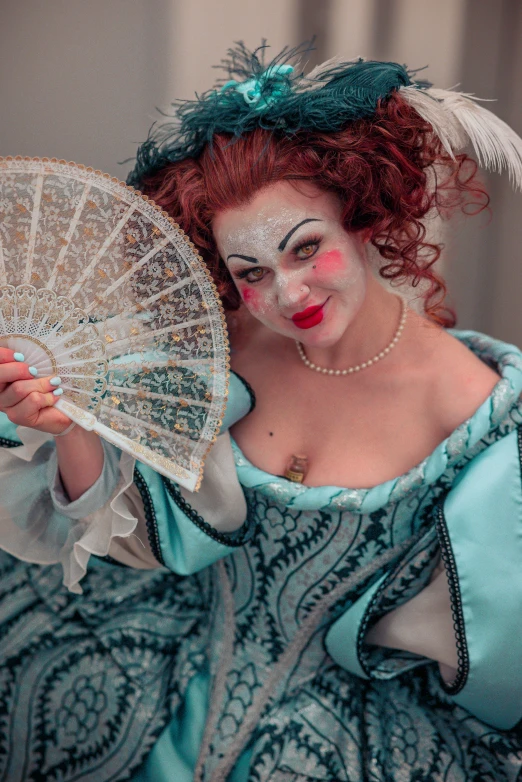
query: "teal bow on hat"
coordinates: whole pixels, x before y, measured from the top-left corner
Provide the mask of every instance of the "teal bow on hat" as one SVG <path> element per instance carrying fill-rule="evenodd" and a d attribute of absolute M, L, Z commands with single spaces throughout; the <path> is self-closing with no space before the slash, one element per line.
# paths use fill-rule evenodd
<path fill-rule="evenodd" d="M 258 76 L 243 82 L 238 82 L 234 80 L 230 80 L 222 87 L 222 91 L 233 89 L 241 94 L 248 105 L 257 111 L 263 110 L 271 105 L 283 95 L 288 90 L 288 84 L 285 78 L 291 74 L 294 70 L 293 66 L 288 64 L 274 65 L 268 68 Z"/>

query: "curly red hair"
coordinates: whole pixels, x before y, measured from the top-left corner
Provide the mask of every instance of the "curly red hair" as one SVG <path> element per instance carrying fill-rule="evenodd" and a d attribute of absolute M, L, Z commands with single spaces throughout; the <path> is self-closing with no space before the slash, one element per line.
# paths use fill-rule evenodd
<path fill-rule="evenodd" d="M 165 210 L 190 237 L 210 269 L 226 309 L 237 309 L 241 300 L 216 247 L 211 228 L 213 219 L 218 212 L 247 203 L 260 189 L 280 180 L 311 181 L 322 190 L 337 193 L 343 205 L 342 220 L 346 231 L 365 230 L 384 261 L 379 271 L 383 278 L 400 283 L 408 281 L 414 286 L 424 282 L 424 311 L 430 319 L 446 327 L 455 325 L 455 314 L 445 303 L 447 291 L 445 282 L 432 267 L 442 252 L 442 245 L 427 241 L 425 219 L 433 209 L 445 217 L 456 209 L 475 214 L 487 207 L 489 199 L 477 176 L 477 164 L 464 153 L 451 159 L 429 125 L 395 92 L 380 104 L 373 118 L 358 121 L 335 133 L 302 132 L 289 136 L 260 128 L 237 139 L 218 134 L 197 159 L 191 158 L 169 165 L 143 181 L 142 190 Z"/>

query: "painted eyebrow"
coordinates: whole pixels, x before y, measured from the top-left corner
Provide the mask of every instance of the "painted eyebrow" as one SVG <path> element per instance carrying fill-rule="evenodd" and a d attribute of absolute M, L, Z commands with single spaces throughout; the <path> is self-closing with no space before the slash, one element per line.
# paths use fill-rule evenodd
<path fill-rule="evenodd" d="M 238 258 L 244 260 L 253 264 L 257 264 L 258 263 L 258 259 L 254 257 L 244 255 L 232 254 L 227 257 L 227 261 L 231 259 L 232 258 Z"/>
<path fill-rule="evenodd" d="M 318 218 L 307 218 L 299 223 L 293 227 L 283 239 L 279 245 L 278 249 L 281 253 L 285 248 L 292 235 L 303 225 L 309 222 L 318 221 L 323 221 Z"/>
<path fill-rule="evenodd" d="M 282 252 L 285 248 L 292 235 L 303 225 L 309 222 L 318 221 L 323 221 L 319 218 L 307 218 L 302 221 L 293 227 L 283 239 L 278 247 L 278 251 Z M 254 264 L 258 264 L 258 259 L 254 257 L 238 254 L 230 254 L 227 258 L 227 262 L 232 258 L 238 258 Z"/>

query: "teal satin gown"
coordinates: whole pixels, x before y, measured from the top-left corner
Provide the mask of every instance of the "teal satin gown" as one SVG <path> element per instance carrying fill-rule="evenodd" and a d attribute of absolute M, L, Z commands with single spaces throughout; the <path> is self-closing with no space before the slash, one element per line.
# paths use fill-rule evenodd
<path fill-rule="evenodd" d="M 515 348 L 467 331 L 457 336 L 503 376 L 489 399 L 422 463 L 402 476 L 371 489 L 301 486 L 258 470 L 234 447 L 237 474 L 247 500 L 248 516 L 235 534 L 218 533 L 190 506 L 175 486 L 143 465 L 137 465 L 135 479 L 143 500 L 151 545 L 162 567 L 142 574 L 106 561 L 94 564 L 83 581 L 84 595 L 72 595 L 61 588 L 59 568 L 23 564 L 6 556 L 0 598 L 2 676 L 0 780 L 24 780 L 172 782 L 204 781 L 300 782 L 322 780 L 389 782 L 496 782 L 516 779 L 522 772 L 521 740 L 516 726 L 522 715 L 522 643 L 514 613 L 522 601 L 522 490 L 519 444 L 521 422 L 522 354 Z M 448 573 L 459 660 L 457 679 L 451 687 L 443 684 L 436 663 L 410 653 L 365 645 L 365 630 L 378 617 L 417 594 L 427 584 L 441 553 Z"/>

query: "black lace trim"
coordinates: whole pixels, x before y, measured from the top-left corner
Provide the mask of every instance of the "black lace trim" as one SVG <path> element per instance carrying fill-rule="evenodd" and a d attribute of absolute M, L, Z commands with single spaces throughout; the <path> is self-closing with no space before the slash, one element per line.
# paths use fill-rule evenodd
<path fill-rule="evenodd" d="M 437 531 L 440 543 L 442 560 L 445 568 L 448 581 L 458 663 L 457 674 L 454 680 L 449 685 L 441 680 L 441 685 L 448 694 L 455 695 L 463 689 L 467 680 L 469 672 L 469 655 L 465 633 L 465 628 L 460 589 L 455 561 L 441 503 L 437 512 Z M 360 665 L 369 678 L 373 678 L 371 668 L 369 664 L 369 655 L 364 648 L 364 639 L 373 616 L 373 610 L 384 591 L 400 569 L 401 563 L 396 566 L 386 577 L 372 598 L 366 610 L 360 626 L 357 638 L 357 655 Z"/>
<path fill-rule="evenodd" d="M 253 535 L 253 525 L 248 523 L 248 513 L 246 522 L 237 530 L 227 533 L 221 533 L 204 520 L 203 518 L 190 504 L 181 494 L 178 486 L 167 478 L 163 476 L 161 476 L 167 491 L 179 509 L 200 529 L 211 538 L 221 544 L 231 547 L 238 547 L 244 544 Z"/>
<path fill-rule="evenodd" d="M 255 408 L 256 404 L 256 398 L 255 393 L 253 389 L 249 383 L 243 377 L 233 370 L 230 371 L 241 381 L 250 397 L 250 407 L 249 414 Z"/>
<path fill-rule="evenodd" d="M 134 473 L 134 482 L 140 494 L 144 507 L 148 540 L 153 555 L 159 563 L 165 566 L 165 562 L 161 551 L 159 535 L 156 515 L 149 489 L 145 480 L 136 467 Z"/>
<path fill-rule="evenodd" d="M 449 694 L 454 695 L 462 690 L 467 680 L 470 666 L 468 649 L 465 632 L 465 627 L 458 573 L 445 518 L 442 500 L 439 504 L 436 513 L 436 526 L 441 549 L 441 557 L 445 569 L 449 587 L 450 599 L 458 661 L 457 675 L 452 683 L 448 684 L 441 682 L 443 689 Z"/>
<path fill-rule="evenodd" d="M 0 447 L 11 448 L 17 447 L 23 445 L 21 444 L 23 443 L 12 440 L 5 438 L 0 437 Z"/>
<path fill-rule="evenodd" d="M 400 571 L 402 567 L 404 557 L 409 553 L 405 550 L 404 554 L 389 571 L 370 601 L 361 620 L 356 641 L 356 652 L 359 663 L 369 679 L 374 678 L 370 662 L 370 654 L 365 648 L 365 636 L 374 617 L 374 610 L 384 592 Z"/>
<path fill-rule="evenodd" d="M 99 560 L 107 563 L 113 565 L 125 568 L 130 567 L 124 563 L 117 560 L 109 555 L 102 556 L 94 555 L 94 554 L 90 556 L 92 556 Z"/>

